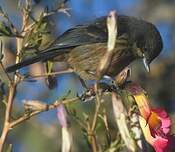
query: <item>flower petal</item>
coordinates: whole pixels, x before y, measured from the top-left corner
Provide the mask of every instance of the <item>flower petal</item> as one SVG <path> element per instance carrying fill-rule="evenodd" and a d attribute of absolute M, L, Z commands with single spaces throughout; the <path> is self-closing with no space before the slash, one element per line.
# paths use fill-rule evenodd
<path fill-rule="evenodd" d="M 155 135 L 155 136 L 154 138 L 151 134 L 151 131 L 149 126 L 144 118 L 140 116 L 139 119 L 140 125 L 142 129 L 144 136 L 147 142 L 153 146 L 156 152 L 165 152 L 165 150 L 168 144 L 168 139 L 166 138 L 160 137 L 162 136 Z"/>
<path fill-rule="evenodd" d="M 150 128 L 156 130 L 156 129 L 160 129 L 162 124 L 160 119 L 159 118 L 158 114 L 152 111 L 151 112 L 151 113 L 147 121 L 148 125 L 149 123 Z"/>
<path fill-rule="evenodd" d="M 170 118 L 164 109 L 160 108 L 155 108 L 157 109 L 150 109 L 153 111 L 156 113 L 157 113 L 158 116 L 161 121 L 161 127 L 163 131 L 164 134 L 168 134 L 170 129 L 171 123 L 171 119 Z"/>
<path fill-rule="evenodd" d="M 67 128 L 68 126 L 67 113 L 64 107 L 64 105 L 59 105 L 61 106 L 57 107 L 57 117 L 61 126 L 62 127 Z"/>
<path fill-rule="evenodd" d="M 138 106 L 140 112 L 143 117 L 147 120 L 149 117 L 151 113 L 150 106 L 149 107 L 149 102 L 146 96 L 142 93 L 143 94 L 135 95 L 134 96 L 135 100 Z"/>

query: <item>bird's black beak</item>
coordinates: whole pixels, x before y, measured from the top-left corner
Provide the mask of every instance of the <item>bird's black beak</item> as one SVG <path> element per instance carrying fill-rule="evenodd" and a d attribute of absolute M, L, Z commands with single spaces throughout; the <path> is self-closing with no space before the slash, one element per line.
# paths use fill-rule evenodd
<path fill-rule="evenodd" d="M 145 56 L 145 54 L 143 58 L 143 63 L 148 73 L 149 71 L 150 73 L 150 66 Z"/>

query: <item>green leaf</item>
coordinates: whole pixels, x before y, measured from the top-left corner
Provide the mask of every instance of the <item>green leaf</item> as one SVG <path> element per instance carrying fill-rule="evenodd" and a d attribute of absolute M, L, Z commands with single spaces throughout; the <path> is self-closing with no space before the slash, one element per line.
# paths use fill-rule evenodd
<path fill-rule="evenodd" d="M 35 24 L 25 36 L 23 42 L 23 47 L 27 49 L 39 48 L 42 42 L 43 36 L 43 35 L 48 33 L 46 29 L 47 29 L 47 24 L 44 19 L 43 16 L 43 14 L 41 14 L 39 20 L 40 21 L 35 22 Z"/>
<path fill-rule="evenodd" d="M 12 36 L 13 32 L 12 32 L 10 27 L 5 24 L 7 23 L 3 22 L 0 22 L 0 36 Z"/>

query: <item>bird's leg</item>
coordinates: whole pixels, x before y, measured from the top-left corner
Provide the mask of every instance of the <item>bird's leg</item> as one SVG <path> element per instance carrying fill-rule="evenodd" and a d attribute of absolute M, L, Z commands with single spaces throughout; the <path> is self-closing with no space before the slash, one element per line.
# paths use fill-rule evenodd
<path fill-rule="evenodd" d="M 77 98 L 78 96 L 80 100 L 84 102 L 90 101 L 94 99 L 96 94 L 95 93 L 95 89 L 93 84 L 92 86 L 85 90 L 81 95 L 79 94 L 77 94 Z"/>
<path fill-rule="evenodd" d="M 95 97 L 95 92 L 94 85 L 92 85 L 89 87 L 88 87 L 83 79 L 78 75 L 78 77 L 80 81 L 83 88 L 83 93 L 79 94 L 80 93 L 77 93 L 77 97 L 82 101 L 85 102 L 93 100 Z"/>
<path fill-rule="evenodd" d="M 79 76 L 78 77 L 79 79 L 83 88 L 85 91 L 84 90 L 82 94 L 77 93 L 77 98 L 78 96 L 80 100 L 86 102 L 93 99 L 95 96 L 95 92 L 94 87 L 88 87 L 83 79 Z"/>
<path fill-rule="evenodd" d="M 116 79 L 114 79 L 111 77 L 107 75 L 104 75 L 102 81 L 105 80 L 109 81 L 105 83 L 110 87 L 110 90 L 118 90 L 119 88 L 115 80 Z"/>
<path fill-rule="evenodd" d="M 84 80 L 79 76 L 78 77 L 79 79 L 81 84 L 84 89 L 88 89 L 88 88 Z"/>
<path fill-rule="evenodd" d="M 104 75 L 100 81 L 99 85 L 103 85 L 101 86 L 103 89 L 108 88 L 108 89 L 111 88 L 110 91 L 112 89 L 117 90 L 118 89 L 118 85 L 116 83 L 115 79 L 114 79 L 111 77 L 107 75 Z M 91 71 L 88 71 L 88 73 L 94 75 L 95 77 L 95 73 Z M 105 80 L 109 81 L 107 82 L 102 82 Z M 104 86 L 103 83 L 104 84 L 106 84 L 105 88 Z"/>
<path fill-rule="evenodd" d="M 101 90 L 102 88 L 102 92 L 110 92 L 114 90 L 118 90 L 118 85 L 116 84 L 114 79 L 109 76 L 105 75 L 99 83 L 99 86 Z M 81 77 L 79 77 L 83 87 L 85 84 L 85 91 L 80 95 L 81 94 L 77 94 L 77 97 L 81 98 L 79 99 L 85 102 L 90 101 L 92 101 L 95 97 L 96 96 L 94 84 L 89 87 L 87 87 L 84 81 Z M 107 82 L 104 81 L 107 80 Z"/>

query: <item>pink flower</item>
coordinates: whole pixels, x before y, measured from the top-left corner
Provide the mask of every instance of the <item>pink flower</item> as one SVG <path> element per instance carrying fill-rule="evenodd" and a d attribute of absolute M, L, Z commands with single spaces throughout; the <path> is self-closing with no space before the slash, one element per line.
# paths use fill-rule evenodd
<path fill-rule="evenodd" d="M 140 124 L 141 127 L 145 138 L 147 142 L 153 146 L 156 152 L 165 152 L 165 150 L 168 144 L 168 139 L 157 134 L 153 134 L 151 133 L 152 129 L 153 128 L 150 128 L 149 124 L 147 124 L 146 120 L 142 117 L 140 116 L 139 120 Z"/>
<path fill-rule="evenodd" d="M 148 98 L 145 94 L 145 92 L 139 85 L 131 83 L 127 88 L 132 94 L 137 104 L 141 115 L 139 118 L 140 125 L 142 129 L 144 135 L 147 142 L 153 146 L 156 152 L 171 152 L 175 151 L 175 140 L 174 136 L 169 135 L 170 128 L 171 124 L 171 122 L 170 118 L 164 109 L 159 108 L 155 109 L 150 107 Z"/>
<path fill-rule="evenodd" d="M 64 127 L 65 128 L 69 127 L 68 126 L 67 113 L 65 109 L 64 105 L 60 105 L 57 109 L 57 117 L 62 128 Z"/>

